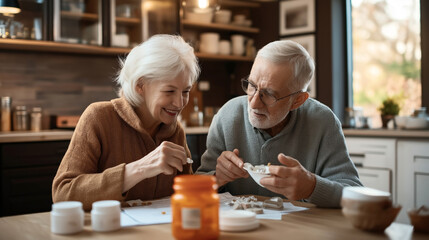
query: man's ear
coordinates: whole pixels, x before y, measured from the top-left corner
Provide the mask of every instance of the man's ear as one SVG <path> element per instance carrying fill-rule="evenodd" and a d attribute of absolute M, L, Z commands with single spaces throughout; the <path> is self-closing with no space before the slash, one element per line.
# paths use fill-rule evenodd
<path fill-rule="evenodd" d="M 292 105 L 290 110 L 294 110 L 301 106 L 309 97 L 309 93 L 307 92 L 302 92 L 300 93 L 299 93 L 297 97 L 295 99 Z"/>

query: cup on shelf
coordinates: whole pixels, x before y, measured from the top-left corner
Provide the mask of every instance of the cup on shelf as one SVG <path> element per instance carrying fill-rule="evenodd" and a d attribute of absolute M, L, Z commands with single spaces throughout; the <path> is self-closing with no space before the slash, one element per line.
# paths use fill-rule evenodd
<path fill-rule="evenodd" d="M 245 49 L 244 45 L 245 37 L 242 35 L 236 34 L 231 36 L 232 46 L 232 54 L 235 55 L 240 56 L 244 54 Z"/>
<path fill-rule="evenodd" d="M 202 33 L 200 36 L 200 46 L 199 48 L 200 52 L 205 53 L 218 54 L 219 52 L 219 42 L 220 36 L 218 33 L 208 32 L 206 33 Z"/>
<path fill-rule="evenodd" d="M 215 23 L 219 23 L 226 24 L 230 23 L 231 19 L 231 11 L 229 10 L 220 10 L 215 12 L 214 21 Z"/>
<path fill-rule="evenodd" d="M 236 14 L 238 15 L 234 15 L 233 19 L 233 21 L 234 19 L 233 24 L 237 25 L 241 25 L 241 26 L 245 25 L 246 20 L 246 16 L 242 14 Z"/>
<path fill-rule="evenodd" d="M 211 23 L 213 19 L 213 11 L 210 9 L 195 9 L 193 10 L 186 10 L 185 13 L 185 19 L 186 19 L 193 22 L 206 23 Z"/>
<path fill-rule="evenodd" d="M 219 43 L 219 54 L 228 55 L 232 54 L 231 53 L 231 42 L 227 40 L 221 40 Z"/>

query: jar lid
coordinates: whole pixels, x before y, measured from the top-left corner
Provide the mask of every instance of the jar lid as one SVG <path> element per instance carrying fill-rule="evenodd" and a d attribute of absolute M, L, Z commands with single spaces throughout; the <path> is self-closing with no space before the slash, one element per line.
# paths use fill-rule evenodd
<path fill-rule="evenodd" d="M 216 190 L 217 188 L 216 179 L 214 176 L 204 175 L 179 175 L 181 176 L 177 176 L 174 178 L 174 182 L 173 189 L 176 190 L 182 190 L 186 189 L 190 190 L 201 189 L 211 189 Z"/>
<path fill-rule="evenodd" d="M 42 110 L 42 108 L 40 107 L 33 107 L 32 110 L 34 112 L 41 112 Z"/>
<path fill-rule="evenodd" d="M 52 212 L 64 214 L 74 214 L 82 210 L 82 203 L 77 201 L 63 201 L 65 202 L 60 202 L 52 204 Z"/>
<path fill-rule="evenodd" d="M 17 106 L 14 108 L 18 111 L 22 111 L 26 110 L 26 106 L 20 105 L 21 106 Z"/>
<path fill-rule="evenodd" d="M 101 201 L 98 201 L 93 203 L 92 206 L 92 211 L 105 214 L 109 214 L 120 213 L 120 202 L 115 200 L 105 200 Z"/>
<path fill-rule="evenodd" d="M 259 222 L 256 218 L 256 213 L 248 211 L 242 210 L 230 210 L 228 211 L 223 211 L 220 213 L 219 220 L 219 226 L 221 231 L 229 231 L 234 232 L 243 231 L 247 231 L 255 229 L 259 227 Z"/>

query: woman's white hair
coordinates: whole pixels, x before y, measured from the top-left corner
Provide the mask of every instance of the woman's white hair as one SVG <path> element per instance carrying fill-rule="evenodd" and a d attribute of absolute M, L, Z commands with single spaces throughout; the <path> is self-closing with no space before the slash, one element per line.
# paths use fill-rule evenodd
<path fill-rule="evenodd" d="M 173 35 L 159 34 L 152 37 L 146 41 L 132 49 L 125 60 L 120 59 L 121 70 L 115 80 L 120 86 L 119 95 L 124 97 L 132 106 L 139 106 L 142 102 L 142 98 L 136 90 L 136 86 L 158 80 L 167 80 L 176 78 L 179 74 L 183 73 L 190 79 L 192 84 L 196 82 L 200 73 L 200 69 L 197 58 L 194 53 L 194 49 L 179 36 Z"/>
<path fill-rule="evenodd" d="M 314 73 L 315 67 L 314 61 L 304 47 L 297 43 L 293 41 L 289 40 L 278 40 L 280 41 L 275 41 L 268 44 L 258 51 L 257 57 L 261 57 L 266 59 L 274 63 L 288 63 L 292 65 L 294 81 L 293 82 L 293 86 L 288 87 L 293 91 L 300 90 L 306 91 L 309 85 Z"/>

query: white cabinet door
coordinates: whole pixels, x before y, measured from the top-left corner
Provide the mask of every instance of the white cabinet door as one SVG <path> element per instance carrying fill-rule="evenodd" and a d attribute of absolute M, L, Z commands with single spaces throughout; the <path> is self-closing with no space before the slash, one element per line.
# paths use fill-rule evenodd
<path fill-rule="evenodd" d="M 393 138 L 379 138 L 357 137 L 346 137 L 346 142 L 349 154 L 352 160 L 358 168 L 359 176 L 361 181 L 365 186 L 389 192 L 392 194 L 392 198 L 394 203 L 396 202 L 396 146 L 397 140 Z"/>
<path fill-rule="evenodd" d="M 368 187 L 380 190 L 382 191 L 391 192 L 391 171 L 386 169 L 379 169 L 363 168 L 359 167 L 357 168 L 359 176 L 359 177 L 362 183 L 365 187 Z"/>
<path fill-rule="evenodd" d="M 422 205 L 429 206 L 429 141 L 410 141 L 400 140 L 398 144 L 398 204 L 402 204 L 402 210 L 398 216 L 397 221 L 405 223 L 409 223 L 409 220 L 406 211 L 413 208 L 418 208 Z"/>

